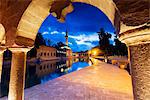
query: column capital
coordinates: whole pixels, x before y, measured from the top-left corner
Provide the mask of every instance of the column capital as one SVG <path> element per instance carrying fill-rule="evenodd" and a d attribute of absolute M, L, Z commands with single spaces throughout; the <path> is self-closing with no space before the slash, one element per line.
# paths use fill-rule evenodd
<path fill-rule="evenodd" d="M 150 43 L 150 24 L 144 24 L 144 25 L 137 28 L 131 29 L 120 34 L 119 35 L 119 40 L 124 43 L 128 46 L 136 45 L 141 44 L 143 44 Z"/>
<path fill-rule="evenodd" d="M 0 54 L 4 52 L 6 49 L 6 47 L 2 46 L 0 46 Z"/>
<path fill-rule="evenodd" d="M 22 52 L 26 53 L 31 50 L 31 48 L 23 47 L 10 47 L 12 48 L 7 48 L 13 53 Z"/>

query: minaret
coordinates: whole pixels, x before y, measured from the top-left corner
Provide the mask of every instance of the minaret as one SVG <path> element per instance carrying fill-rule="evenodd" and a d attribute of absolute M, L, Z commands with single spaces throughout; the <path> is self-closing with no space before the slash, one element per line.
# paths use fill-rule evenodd
<path fill-rule="evenodd" d="M 66 44 L 68 47 L 68 31 L 66 31 L 66 37 L 65 35 L 66 40 Z"/>

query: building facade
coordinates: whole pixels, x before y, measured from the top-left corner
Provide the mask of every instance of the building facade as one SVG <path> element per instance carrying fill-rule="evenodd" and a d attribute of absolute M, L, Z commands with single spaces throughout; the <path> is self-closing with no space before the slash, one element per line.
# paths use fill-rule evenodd
<path fill-rule="evenodd" d="M 37 59 L 44 60 L 52 60 L 59 59 L 59 57 L 57 57 L 57 49 L 53 47 L 41 46 L 40 46 L 38 50 L 37 48 Z"/>
<path fill-rule="evenodd" d="M 75 56 L 81 58 L 88 57 L 88 51 L 83 52 L 82 50 L 81 52 L 79 52 L 75 53 Z"/>

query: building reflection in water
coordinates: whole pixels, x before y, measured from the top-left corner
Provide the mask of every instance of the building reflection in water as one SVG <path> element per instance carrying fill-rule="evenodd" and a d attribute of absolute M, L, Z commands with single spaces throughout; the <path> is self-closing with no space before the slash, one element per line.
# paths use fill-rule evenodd
<path fill-rule="evenodd" d="M 33 62 L 27 63 L 26 75 L 26 79 L 25 88 L 28 88 L 34 86 L 38 84 L 40 84 L 44 83 L 48 81 L 56 78 L 71 72 L 79 70 L 90 65 L 89 61 L 91 61 L 87 58 L 77 58 L 79 59 L 75 59 L 59 60 L 43 61 L 35 63 Z M 2 79 L 0 85 L 0 97 L 8 95 L 8 89 L 10 77 L 10 67 L 11 63 L 8 61 L 9 62 L 4 62 L 4 64 L 2 72 Z"/>

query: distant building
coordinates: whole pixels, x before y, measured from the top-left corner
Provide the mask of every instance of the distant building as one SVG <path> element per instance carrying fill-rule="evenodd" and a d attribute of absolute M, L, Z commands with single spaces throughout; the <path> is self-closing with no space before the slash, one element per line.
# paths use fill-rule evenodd
<path fill-rule="evenodd" d="M 59 59 L 59 57 L 57 57 L 57 49 L 53 47 L 44 46 L 40 46 L 38 50 L 37 48 L 37 59 L 46 60 L 50 60 Z"/>
<path fill-rule="evenodd" d="M 78 57 L 78 53 L 74 52 L 72 53 L 73 57 Z"/>
<path fill-rule="evenodd" d="M 62 46 L 61 49 L 64 49 L 66 52 L 66 57 L 72 57 L 73 56 L 71 48 L 69 46 L 65 45 L 66 46 Z"/>
<path fill-rule="evenodd" d="M 63 49 L 59 48 L 61 49 L 57 49 L 57 52 L 56 57 L 66 57 L 66 51 L 67 50 Z"/>
<path fill-rule="evenodd" d="M 88 57 L 88 51 L 80 51 L 82 52 L 77 52 L 76 55 L 77 56 L 81 58 Z"/>
<path fill-rule="evenodd" d="M 59 59 L 65 57 L 72 57 L 72 51 L 70 47 L 68 45 L 68 33 L 67 31 L 65 37 L 66 40 L 66 44 L 57 48 L 57 49 L 53 47 L 45 46 L 44 45 L 39 47 L 39 49 L 37 49 L 37 59 L 46 60 L 50 60 Z"/>

